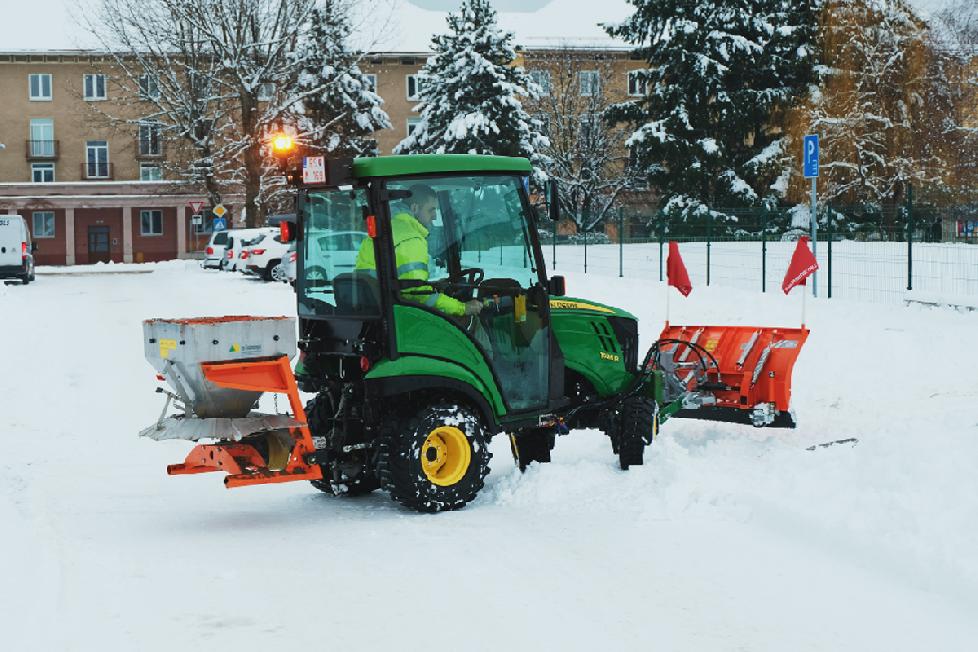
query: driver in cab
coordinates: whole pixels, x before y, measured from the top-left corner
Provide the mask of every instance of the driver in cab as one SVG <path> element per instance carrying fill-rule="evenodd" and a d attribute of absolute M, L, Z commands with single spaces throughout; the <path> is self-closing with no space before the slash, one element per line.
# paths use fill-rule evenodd
<path fill-rule="evenodd" d="M 429 278 L 429 259 L 428 241 L 429 229 L 436 218 L 437 196 L 429 185 L 417 184 L 408 188 L 411 194 L 407 201 L 408 210 L 393 214 L 391 221 L 397 276 L 398 280 L 427 282 Z M 401 295 L 406 299 L 421 304 L 453 317 L 473 316 L 479 313 L 483 306 L 482 302 L 474 299 L 464 303 L 448 295 L 438 292 L 430 285 L 416 285 L 402 289 Z M 372 238 L 365 238 L 360 246 L 355 265 L 356 270 L 376 273 L 376 263 Z"/>

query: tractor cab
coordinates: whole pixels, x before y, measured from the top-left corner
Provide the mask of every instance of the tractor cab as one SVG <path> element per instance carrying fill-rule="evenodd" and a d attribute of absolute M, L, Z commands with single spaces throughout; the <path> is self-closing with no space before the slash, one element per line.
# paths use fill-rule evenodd
<path fill-rule="evenodd" d="M 306 355 L 298 375 L 313 387 L 325 376 L 364 377 L 368 390 L 383 397 L 426 386 L 447 385 L 479 405 L 492 421 L 518 419 L 522 412 L 533 422 L 563 397 L 562 359 L 550 328 L 549 290 L 559 290 L 560 279 L 549 289 L 527 189 L 531 168 L 527 160 L 492 156 L 432 155 L 329 161 L 319 182 L 301 184 L 298 192 L 297 295 L 301 345 Z"/>

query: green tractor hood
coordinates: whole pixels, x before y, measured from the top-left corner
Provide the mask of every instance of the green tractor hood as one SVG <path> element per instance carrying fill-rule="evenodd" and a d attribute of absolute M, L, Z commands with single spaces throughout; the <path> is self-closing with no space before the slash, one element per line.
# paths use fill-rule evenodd
<path fill-rule="evenodd" d="M 611 316 L 616 316 L 630 319 L 637 320 L 635 316 L 628 312 L 618 308 L 605 305 L 595 301 L 570 297 L 552 297 L 549 302 L 550 310 L 553 315 L 571 314 L 581 314 Z"/>

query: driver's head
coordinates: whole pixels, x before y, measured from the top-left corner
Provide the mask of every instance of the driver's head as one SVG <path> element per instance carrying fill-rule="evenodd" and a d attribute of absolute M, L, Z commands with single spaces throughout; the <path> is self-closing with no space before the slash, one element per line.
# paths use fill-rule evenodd
<path fill-rule="evenodd" d="M 408 205 L 413 216 L 423 225 L 427 228 L 430 228 L 436 216 L 437 206 L 437 198 L 435 193 L 430 186 L 422 184 L 417 184 L 410 187 L 411 196 L 408 200 Z"/>

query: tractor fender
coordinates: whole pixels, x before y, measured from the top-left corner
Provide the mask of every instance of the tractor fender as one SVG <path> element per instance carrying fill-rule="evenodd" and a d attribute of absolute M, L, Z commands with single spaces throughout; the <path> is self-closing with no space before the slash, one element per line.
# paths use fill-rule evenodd
<path fill-rule="evenodd" d="M 444 360 L 422 356 L 402 356 L 395 360 L 385 360 L 376 364 L 364 377 L 365 390 L 369 398 L 380 398 L 394 396 L 421 390 L 441 389 L 463 395 L 481 412 L 494 431 L 498 431 L 498 416 L 504 415 L 506 411 L 500 396 L 484 387 L 482 381 L 474 374 L 461 365 Z"/>

